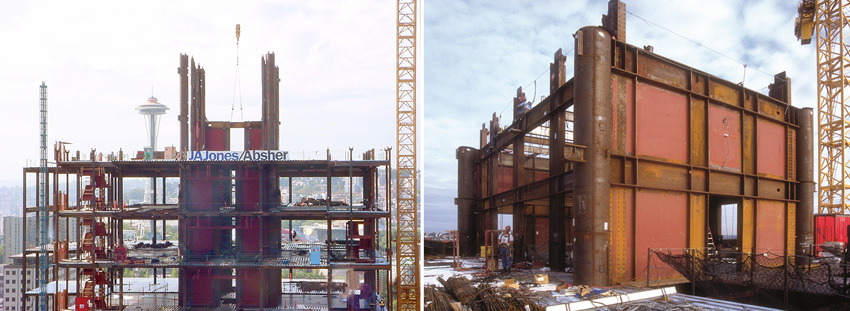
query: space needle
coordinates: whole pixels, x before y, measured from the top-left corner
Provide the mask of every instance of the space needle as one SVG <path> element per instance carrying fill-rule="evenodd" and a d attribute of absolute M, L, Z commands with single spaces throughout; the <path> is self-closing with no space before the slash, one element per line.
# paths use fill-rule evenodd
<path fill-rule="evenodd" d="M 166 111 L 170 109 L 163 104 L 159 103 L 157 98 L 151 96 L 147 101 L 147 103 L 142 104 L 135 108 L 139 113 L 145 117 L 145 119 L 149 136 L 149 145 L 151 152 L 156 151 L 156 143 L 160 116 L 166 114 Z"/>
<path fill-rule="evenodd" d="M 152 96 L 144 103 L 135 108 L 139 113 L 144 116 L 148 134 L 149 134 L 149 147 L 150 153 L 146 147 L 145 154 L 145 158 L 153 160 L 156 149 L 156 144 L 158 133 L 158 128 L 161 115 L 164 115 L 169 108 L 163 104 L 159 103 L 157 98 Z M 155 182 L 155 178 L 152 178 L 146 182 L 144 201 L 152 204 L 156 203 L 153 194 Z M 154 235 L 155 220 L 151 220 L 151 225 L 152 241 L 157 240 Z"/>

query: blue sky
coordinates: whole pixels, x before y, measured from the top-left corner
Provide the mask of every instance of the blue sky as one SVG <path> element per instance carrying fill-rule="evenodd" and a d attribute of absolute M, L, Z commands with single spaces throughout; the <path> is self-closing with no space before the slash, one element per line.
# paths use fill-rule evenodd
<path fill-rule="evenodd" d="M 260 120 L 260 59 L 266 52 L 275 52 L 280 72 L 281 149 L 288 150 L 293 157 L 323 155 L 328 147 L 339 159 L 353 146 L 358 156 L 370 148 L 384 148 L 395 145 L 395 1 L 385 0 L 329 1 L 172 1 L 156 0 L 139 2 L 93 1 L 79 2 L 57 1 L 4 1 L 0 13 L 0 103 L 4 114 L 0 129 L 0 144 L 4 150 L 0 163 L 0 186 L 15 186 L 21 183 L 21 166 L 36 164 L 38 157 L 38 87 L 44 80 L 49 87 L 48 148 L 57 140 L 72 142 L 71 150 L 112 152 L 141 150 L 146 141 L 143 119 L 134 109 L 152 94 L 171 109 L 163 118 L 157 146 L 179 145 L 177 116 L 179 100 L 177 67 L 180 53 L 187 53 L 207 69 L 207 115 L 210 120 L 231 121 Z M 237 78 L 235 24 L 241 24 L 240 57 L 241 102 L 242 110 L 240 115 L 240 93 L 233 90 Z"/>
<path fill-rule="evenodd" d="M 607 12 L 607 1 L 473 1 L 429 0 L 425 8 L 426 76 L 425 83 L 425 201 L 424 232 L 440 232 L 456 228 L 456 208 L 452 200 L 456 197 L 457 164 L 454 151 L 460 146 L 479 147 L 478 131 L 494 112 L 510 119 L 512 98 L 521 85 L 529 96 L 534 93 L 533 82 L 537 79 L 537 97 L 548 94 L 548 67 L 556 50 L 562 48 L 565 52 L 573 49 L 572 34 L 581 27 L 600 25 L 601 15 Z M 741 82 L 745 74 L 743 63 L 747 65 L 745 86 L 764 92 L 776 73 L 787 71 L 792 80 L 792 101 L 795 106 L 815 107 L 816 102 L 815 49 L 813 45 L 801 46 L 794 36 L 794 19 L 796 15 L 796 1 L 686 1 L 659 0 L 655 1 L 627 1 L 627 41 L 636 46 L 653 45 L 656 53 L 730 81 Z M 572 77 L 573 53 L 567 53 L 567 78 Z"/>

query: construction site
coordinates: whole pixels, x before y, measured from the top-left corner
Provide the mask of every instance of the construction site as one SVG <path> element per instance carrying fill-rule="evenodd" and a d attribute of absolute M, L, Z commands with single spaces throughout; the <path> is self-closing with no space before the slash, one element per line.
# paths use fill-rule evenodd
<path fill-rule="evenodd" d="M 13 257 L 21 269 L 18 301 L 6 299 L 6 310 L 419 310 L 419 255 L 416 141 L 416 27 L 417 5 L 415 0 L 397 2 L 396 106 L 396 129 L 396 146 L 379 149 L 347 147 L 346 155 L 318 154 L 311 158 L 293 159 L 287 150 L 281 150 L 281 125 L 280 72 L 273 52 L 263 55 L 261 65 L 261 115 L 257 121 L 218 121 L 207 119 L 206 70 L 192 56 L 179 54 L 178 147 L 157 148 L 158 119 L 168 108 L 153 97 L 135 109 L 145 118 L 150 141 L 143 151 L 72 151 L 66 142 L 56 140 L 49 158 L 47 138 L 47 84 L 40 85 L 41 158 L 38 166 L 23 167 L 23 216 L 37 219 L 35 230 L 23 228 L 23 232 L 37 232 L 36 248 L 24 242 L 24 253 Z M 144 202 L 128 202 L 128 185 L 142 180 L 146 186 Z M 325 192 L 314 197 L 295 196 L 293 188 L 309 183 Z M 36 201 L 26 200 L 28 184 L 36 190 Z M 242 147 L 232 144 L 231 135 L 244 136 L 233 140 L 245 143 Z M 236 25 L 237 52 L 241 25 Z M 134 229 L 148 232 L 141 239 Z"/>
<path fill-rule="evenodd" d="M 570 64 L 562 49 L 557 49 L 549 66 L 549 93 L 531 107 L 522 86 L 515 93 L 512 117 L 500 120 L 496 112 L 480 132 L 479 146 L 457 148 L 457 230 L 445 235 L 443 243 L 425 241 L 426 251 L 440 249 L 447 259 L 426 262 L 426 292 L 430 310 L 457 309 L 484 310 L 559 310 L 614 309 L 657 310 L 752 309 L 845 310 L 850 293 L 847 257 L 848 169 L 844 154 L 848 145 L 845 67 L 849 52 L 839 31 L 848 29 L 846 1 L 801 1 L 796 36 L 805 44 L 816 41 L 818 57 L 818 95 L 818 110 L 791 105 L 791 77 L 780 71 L 763 93 L 655 53 L 652 46 L 639 47 L 627 43 L 626 3 L 611 0 L 599 26 L 582 27 L 575 32 Z M 500 226 L 500 215 L 510 215 L 510 221 Z M 732 226 L 736 236 L 722 236 Z M 567 66 L 572 66 L 573 77 L 566 77 Z"/>
<path fill-rule="evenodd" d="M 179 284 L 166 292 L 175 296 L 164 304 L 192 308 L 253 308 L 344 309 L 346 294 L 352 290 L 375 291 L 385 297 L 391 296 L 389 237 L 378 233 L 393 227 L 390 212 L 390 151 L 369 151 L 355 161 L 352 153 L 345 159 L 289 160 L 287 152 L 278 150 L 279 128 L 278 70 L 273 53 L 263 57 L 263 114 L 260 121 L 239 122 L 211 121 L 206 118 L 204 88 L 205 71 L 186 55 L 180 55 L 181 141 L 179 152 L 154 152 L 150 154 L 71 154 L 62 143 L 55 145 L 53 155 L 57 165 L 49 169 L 46 185 L 55 195 L 50 213 L 59 239 L 51 250 L 52 283 L 27 295 L 38 296 L 44 289 L 63 310 L 70 302 L 88 304 L 94 309 L 124 309 L 124 270 L 129 269 L 149 269 L 154 277 L 172 269 L 178 269 Z M 334 179 L 358 179 L 362 186 L 354 203 L 353 182 L 345 193 L 334 193 L 329 185 L 324 199 L 302 204 L 292 197 L 292 184 L 300 178 L 323 177 L 330 186 Z M 345 221 L 345 235 L 325 234 L 323 240 L 307 242 L 281 236 L 284 224 L 292 225 L 292 220 L 322 220 L 329 232 L 333 221 Z M 123 179 L 143 178 L 151 180 L 154 201 L 145 204 L 125 205 Z M 150 220 L 153 239 L 149 244 L 128 245 L 122 237 L 126 220 Z M 177 221 L 180 238 L 176 241 L 157 241 L 157 231 L 165 230 L 167 221 Z M 179 204 L 165 202 L 166 182 L 168 178 L 179 179 Z M 244 151 L 229 151 L 231 129 L 244 129 Z M 292 280 L 293 272 L 301 269 L 322 270 L 326 279 Z M 77 240 L 69 240 L 69 231 L 59 232 L 58 225 L 72 218 L 78 221 Z M 24 182 L 38 177 L 39 168 L 25 169 Z M 69 202 L 68 193 L 80 193 L 76 202 Z M 134 305 L 134 310 L 163 307 Z M 289 197 L 282 197 L 280 188 L 289 188 Z M 26 213 L 43 213 L 36 207 L 27 209 Z M 342 275 L 346 282 L 335 281 Z"/>

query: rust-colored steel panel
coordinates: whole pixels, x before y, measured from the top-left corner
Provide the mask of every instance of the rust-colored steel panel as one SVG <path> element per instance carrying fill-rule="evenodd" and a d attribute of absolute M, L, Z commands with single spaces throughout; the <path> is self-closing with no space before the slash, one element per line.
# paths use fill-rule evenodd
<path fill-rule="evenodd" d="M 214 128 L 206 128 L 206 139 L 205 150 L 216 151 L 224 151 L 229 150 L 230 146 L 225 143 L 230 141 L 227 138 L 230 129 Z"/>
<path fill-rule="evenodd" d="M 710 186 L 710 190 L 708 190 L 714 194 L 731 195 L 741 195 L 741 176 L 736 174 L 724 173 L 714 171 L 709 173 Z"/>
<path fill-rule="evenodd" d="M 215 282 L 206 278 L 212 274 L 212 269 L 202 268 L 186 268 L 187 280 L 189 284 L 188 288 L 191 288 L 192 292 L 191 294 L 186 296 L 189 298 L 188 305 L 191 306 L 210 306 L 217 305 L 217 301 L 213 295 Z"/>
<path fill-rule="evenodd" d="M 534 174 L 534 180 L 532 181 L 537 181 L 545 179 L 550 176 L 549 175 L 548 171 L 535 171 Z"/>
<path fill-rule="evenodd" d="M 623 165 L 623 173 L 624 183 L 629 184 L 634 184 L 637 182 L 636 177 L 637 174 L 635 169 L 636 165 L 636 159 L 626 159 Z M 612 168 L 613 170 L 618 168 Z"/>
<path fill-rule="evenodd" d="M 249 134 L 251 139 L 249 149 L 254 150 L 259 150 L 263 149 L 262 146 L 262 128 L 251 128 Z"/>
<path fill-rule="evenodd" d="M 786 239 L 785 235 L 786 217 L 786 211 L 784 203 L 780 201 L 764 200 L 757 200 L 756 220 L 755 253 L 770 252 L 776 254 L 783 254 L 786 249 Z"/>
<path fill-rule="evenodd" d="M 691 97 L 690 110 L 690 158 L 690 164 L 697 166 L 707 166 L 707 158 L 706 149 L 708 148 L 705 127 L 707 122 L 706 101 L 700 98 Z"/>
<path fill-rule="evenodd" d="M 689 202 L 689 243 L 688 247 L 700 249 L 705 247 L 707 234 L 706 231 L 706 223 L 707 195 L 699 194 L 691 194 Z"/>
<path fill-rule="evenodd" d="M 635 269 L 641 270 L 647 266 L 647 249 L 670 248 L 682 249 L 687 247 L 688 239 L 688 202 L 687 195 L 681 192 L 646 190 L 639 189 L 636 196 L 635 219 L 635 249 L 634 260 Z M 660 277 L 665 278 L 679 277 L 680 275 L 672 270 L 668 272 L 662 270 Z M 637 275 L 636 279 L 645 279 L 645 275 Z"/>
<path fill-rule="evenodd" d="M 261 242 L 261 228 L 259 218 L 253 217 L 238 217 L 238 230 L 241 243 L 241 251 L 245 254 L 259 254 L 261 249 L 260 240 Z M 270 241 L 265 241 L 266 243 L 270 243 Z"/>
<path fill-rule="evenodd" d="M 709 156 L 711 168 L 731 169 L 737 171 L 741 171 L 741 139 L 740 134 L 741 120 L 741 116 L 739 111 L 716 105 L 710 104 L 708 109 L 709 117 L 708 129 L 709 131 Z"/>
<path fill-rule="evenodd" d="M 779 103 L 774 99 L 767 97 L 762 96 L 758 98 L 758 110 L 760 115 L 773 119 L 777 121 L 786 121 L 785 113 L 786 115 L 786 109 L 784 105 Z"/>
<path fill-rule="evenodd" d="M 789 202 L 785 202 L 786 208 L 786 232 L 789 234 L 786 234 L 786 249 L 789 254 L 793 254 L 795 252 L 796 234 L 796 203 Z"/>
<path fill-rule="evenodd" d="M 189 191 L 190 201 L 191 203 L 186 205 L 187 210 L 195 211 L 202 210 L 212 210 L 213 199 L 212 190 L 212 180 L 208 179 L 203 179 L 199 180 L 193 180 L 191 183 L 191 191 Z"/>
<path fill-rule="evenodd" d="M 743 173 L 748 174 L 755 174 L 755 153 L 756 137 L 755 133 L 756 125 L 755 116 L 752 114 L 745 114 L 743 118 L 743 123 L 742 138 L 743 142 L 742 161 Z"/>
<path fill-rule="evenodd" d="M 781 181 L 772 180 L 766 179 L 760 179 L 758 182 L 758 191 L 759 197 L 771 199 L 782 200 L 786 198 L 786 183 Z"/>
<path fill-rule="evenodd" d="M 707 172 L 706 170 L 696 169 L 691 169 L 691 190 L 698 191 L 708 191 L 707 182 L 706 180 Z"/>
<path fill-rule="evenodd" d="M 750 111 L 756 111 L 757 102 L 759 98 L 763 96 L 757 92 L 750 90 L 746 90 L 744 99 L 743 104 L 744 109 L 746 109 Z"/>
<path fill-rule="evenodd" d="M 244 308 L 256 308 L 261 307 L 261 285 L 264 279 L 263 270 L 259 269 L 237 269 L 237 282 L 239 282 L 237 289 L 239 291 L 237 294 L 237 305 Z"/>
<path fill-rule="evenodd" d="M 259 170 L 252 168 L 253 169 L 241 168 L 239 172 L 242 179 L 238 181 L 240 186 L 239 188 L 241 201 L 239 207 L 241 211 L 256 211 L 260 209 L 259 203 L 260 199 L 259 188 L 260 184 L 259 175 Z"/>
<path fill-rule="evenodd" d="M 610 181 L 613 183 L 625 183 L 624 168 L 624 163 L 626 160 L 626 158 L 616 157 L 611 157 L 609 162 L 610 162 L 611 171 L 610 172 Z"/>
<path fill-rule="evenodd" d="M 479 184 L 478 190 L 482 197 L 484 197 L 492 195 L 489 190 L 490 180 L 490 174 L 489 165 L 492 160 L 485 160 L 487 161 L 482 161 L 481 165 L 477 167 L 481 182 Z"/>
<path fill-rule="evenodd" d="M 749 196 L 755 196 L 756 194 L 756 180 L 754 177 L 750 176 L 745 176 L 743 185 L 744 187 L 744 195 Z"/>
<path fill-rule="evenodd" d="M 630 259 L 635 257 L 634 242 L 634 192 L 633 188 L 627 187 L 611 187 L 612 214 L 611 237 L 612 253 L 614 257 L 610 267 L 611 273 L 612 283 L 617 283 L 631 281 L 634 277 L 634 262 Z"/>
<path fill-rule="evenodd" d="M 688 168 L 684 166 L 667 164 L 647 161 L 642 161 L 639 166 L 638 177 L 641 186 L 657 188 L 683 190 L 687 190 L 688 184 Z"/>
<path fill-rule="evenodd" d="M 548 217 L 541 217 L 537 216 L 539 217 L 534 217 L 535 231 L 535 246 L 540 252 L 544 254 L 546 253 L 545 249 L 548 249 L 548 245 L 549 241 L 548 237 L 549 235 L 549 221 Z"/>
<path fill-rule="evenodd" d="M 496 193 L 501 193 L 509 190 L 513 188 L 513 171 L 512 167 L 498 167 L 497 171 L 498 181 L 497 186 Z"/>
<path fill-rule="evenodd" d="M 708 79 L 707 75 L 691 71 L 691 89 L 694 93 L 702 95 L 708 95 Z"/>
<path fill-rule="evenodd" d="M 741 87 L 726 81 L 724 81 L 717 79 L 711 79 L 709 85 L 710 95 L 709 95 L 712 99 L 731 105 L 741 107 L 740 98 Z"/>
<path fill-rule="evenodd" d="M 738 248 L 743 253 L 749 253 L 753 252 L 753 245 L 755 241 L 755 225 L 756 221 L 755 217 L 755 200 L 751 199 L 743 199 L 741 207 L 738 210 L 738 226 L 737 230 L 738 234 Z"/>
<path fill-rule="evenodd" d="M 218 231 L 210 228 L 216 226 L 211 217 L 187 217 L 188 225 L 196 227 L 191 228 L 191 233 L 190 243 L 187 247 L 187 249 L 190 253 L 197 254 L 206 254 L 213 251 L 214 247 L 213 236 Z"/>
<path fill-rule="evenodd" d="M 687 163 L 689 150 L 688 137 L 687 100 L 685 95 L 666 90 L 644 83 L 637 83 L 636 112 L 637 116 L 636 145 L 638 155 L 645 155 L 677 161 L 681 163 Z"/>
<path fill-rule="evenodd" d="M 613 119 L 614 129 L 613 134 L 614 150 L 618 152 L 629 154 L 634 154 L 634 148 L 633 128 L 634 120 L 634 84 L 631 78 L 623 76 L 612 74 L 613 104 L 614 109 L 613 114 Z"/>
<path fill-rule="evenodd" d="M 633 81 L 629 80 L 625 82 L 627 87 L 626 108 L 625 110 L 626 116 L 626 151 L 631 154 L 635 154 L 635 145 L 633 132 L 635 127 L 635 98 L 634 85 Z"/>
<path fill-rule="evenodd" d="M 787 149 L 785 128 L 777 123 L 762 119 L 757 120 L 757 163 L 758 173 L 771 175 L 782 178 L 786 178 L 786 147 Z"/>
<path fill-rule="evenodd" d="M 682 89 L 687 89 L 688 85 L 689 77 L 688 75 L 689 71 L 666 60 L 662 60 L 651 54 L 646 54 L 642 54 L 638 63 L 637 73 L 640 75 L 656 81 Z M 640 87 L 638 90 L 638 98 L 640 98 Z"/>

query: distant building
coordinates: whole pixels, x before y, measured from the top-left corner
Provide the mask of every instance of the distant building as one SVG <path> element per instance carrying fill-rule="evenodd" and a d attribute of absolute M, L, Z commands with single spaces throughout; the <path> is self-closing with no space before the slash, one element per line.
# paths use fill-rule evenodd
<path fill-rule="evenodd" d="M 3 302 L 3 311 L 21 311 L 21 301 L 25 292 L 32 289 L 37 285 L 34 285 L 34 274 L 37 273 L 35 268 L 36 258 L 36 254 L 29 254 L 27 258 L 26 283 L 26 288 L 22 288 L 24 271 L 23 270 L 23 254 L 19 253 L 16 255 L 10 256 L 11 262 L 4 267 L 3 275 L 4 279 Z M 25 311 L 31 311 L 35 309 L 36 298 L 31 297 L 27 299 L 27 307 Z"/>
<path fill-rule="evenodd" d="M 19 254 L 23 252 L 23 248 L 22 241 L 24 237 L 23 226 L 23 217 L 19 216 L 7 216 L 3 218 L 4 249 L 5 253 L 3 255 L 4 263 L 11 264 L 10 256 L 14 254 Z M 35 217 L 27 217 L 27 247 L 34 247 L 36 244 L 37 235 L 36 228 L 36 221 Z"/>
<path fill-rule="evenodd" d="M 3 297 L 5 298 L 6 293 L 9 293 L 10 291 L 9 287 L 5 286 L 4 282 L 5 278 L 5 266 L 7 265 L 0 264 L 0 293 L 3 293 Z M 5 310 L 5 299 L 2 299 L 0 299 L 0 310 Z"/>
<path fill-rule="evenodd" d="M 4 263 L 11 263 L 9 259 L 10 255 L 23 253 L 23 247 L 22 242 L 24 234 L 23 231 L 23 217 L 19 216 L 7 216 L 3 218 L 3 236 L 4 252 L 3 257 Z M 60 239 L 65 241 L 66 233 L 71 242 L 77 241 L 77 218 L 66 218 L 59 222 Z M 36 247 L 38 234 L 37 234 L 35 217 L 27 217 L 27 248 Z M 53 220 L 51 217 L 48 233 L 50 241 L 54 241 L 54 230 Z M 71 222 L 69 226 L 66 222 Z"/>

